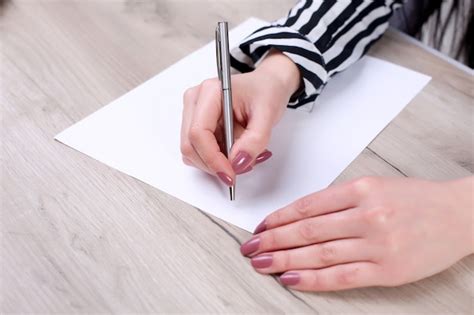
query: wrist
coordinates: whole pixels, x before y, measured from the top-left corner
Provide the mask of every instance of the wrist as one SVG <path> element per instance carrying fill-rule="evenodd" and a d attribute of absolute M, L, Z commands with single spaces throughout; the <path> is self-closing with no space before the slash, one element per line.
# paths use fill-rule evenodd
<path fill-rule="evenodd" d="M 474 200 L 473 196 L 474 190 L 474 176 L 466 177 L 447 182 L 450 187 L 450 192 L 453 197 L 454 202 L 456 207 L 464 213 L 463 217 L 467 226 L 467 246 L 468 254 L 474 254 Z"/>
<path fill-rule="evenodd" d="M 272 49 L 258 66 L 256 70 L 256 73 L 263 75 L 266 80 L 271 79 L 275 80 L 275 81 L 289 99 L 301 86 L 301 74 L 296 64 L 288 57 L 278 50 Z"/>

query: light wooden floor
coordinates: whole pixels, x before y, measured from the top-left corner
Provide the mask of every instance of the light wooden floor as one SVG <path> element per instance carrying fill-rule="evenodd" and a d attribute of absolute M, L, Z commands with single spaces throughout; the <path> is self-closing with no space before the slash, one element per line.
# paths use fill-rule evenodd
<path fill-rule="evenodd" d="M 416 283 L 396 288 L 374 288 L 319 294 L 294 292 L 280 286 L 274 278 L 257 274 L 239 252 L 239 244 L 249 237 L 248 233 L 210 216 L 170 196 L 87 157 L 53 140 L 54 135 L 123 94 L 212 39 L 215 22 L 224 18 L 235 25 L 250 16 L 272 20 L 286 13 L 294 2 L 289 0 L 220 0 L 180 0 L 176 1 L 126 0 L 25 0 L 9 2 L 0 9 L 1 133 L 1 200 L 0 313 L 151 313 L 372 313 L 423 313 L 427 314 L 472 313 L 474 292 L 474 257 L 468 257 L 445 272 Z M 397 32 L 389 32 L 371 51 L 372 55 L 431 75 L 433 79 L 423 91 L 370 145 L 337 180 L 338 182 L 362 175 L 415 176 L 432 179 L 445 179 L 471 175 L 474 170 L 474 146 L 473 77 L 405 40 Z"/>

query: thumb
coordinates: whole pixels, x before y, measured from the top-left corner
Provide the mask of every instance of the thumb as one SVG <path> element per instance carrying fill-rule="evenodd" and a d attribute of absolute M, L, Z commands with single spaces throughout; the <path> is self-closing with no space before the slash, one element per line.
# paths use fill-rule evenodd
<path fill-rule="evenodd" d="M 229 157 L 233 169 L 236 174 L 240 174 L 248 171 L 250 167 L 254 164 L 256 158 L 265 151 L 271 137 L 272 125 L 270 121 L 267 117 L 254 115 L 256 116 L 250 119 L 246 127 L 241 134 L 235 141 Z"/>

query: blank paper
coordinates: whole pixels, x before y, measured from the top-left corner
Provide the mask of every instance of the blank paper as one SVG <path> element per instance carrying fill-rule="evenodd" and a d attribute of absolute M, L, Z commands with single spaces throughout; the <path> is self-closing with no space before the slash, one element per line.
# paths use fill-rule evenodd
<path fill-rule="evenodd" d="M 275 130 L 269 148 L 273 153 L 273 157 L 250 172 L 237 178 L 236 201 L 229 201 L 228 190 L 218 179 L 183 164 L 179 147 L 182 104 L 182 95 L 187 88 L 198 84 L 204 79 L 216 76 L 215 47 L 212 42 L 181 60 L 146 82 L 57 135 L 57 140 L 107 165 L 149 184 L 213 215 L 250 231 L 269 213 L 305 195 L 325 188 L 342 172 L 395 116 L 401 111 L 430 80 L 429 76 L 371 57 L 364 57 L 349 69 L 331 79 L 310 113 L 288 109 Z M 256 19 L 249 19 L 230 32 L 230 45 L 235 45 L 254 30 L 267 23 Z"/>

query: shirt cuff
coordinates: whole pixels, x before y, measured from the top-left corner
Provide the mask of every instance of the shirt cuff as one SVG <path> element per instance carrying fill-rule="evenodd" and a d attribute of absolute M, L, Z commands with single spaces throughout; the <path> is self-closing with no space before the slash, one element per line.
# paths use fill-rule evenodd
<path fill-rule="evenodd" d="M 290 100 L 288 107 L 293 108 L 300 108 L 310 111 L 313 107 L 315 100 L 322 90 L 328 79 L 328 74 L 322 54 L 312 42 L 299 32 L 291 28 L 277 25 L 271 25 L 259 29 L 247 37 L 239 46 L 231 50 L 231 64 L 234 69 L 242 73 L 253 71 L 272 48 L 279 50 L 291 59 L 298 67 L 302 76 L 303 89 L 298 95 Z"/>

